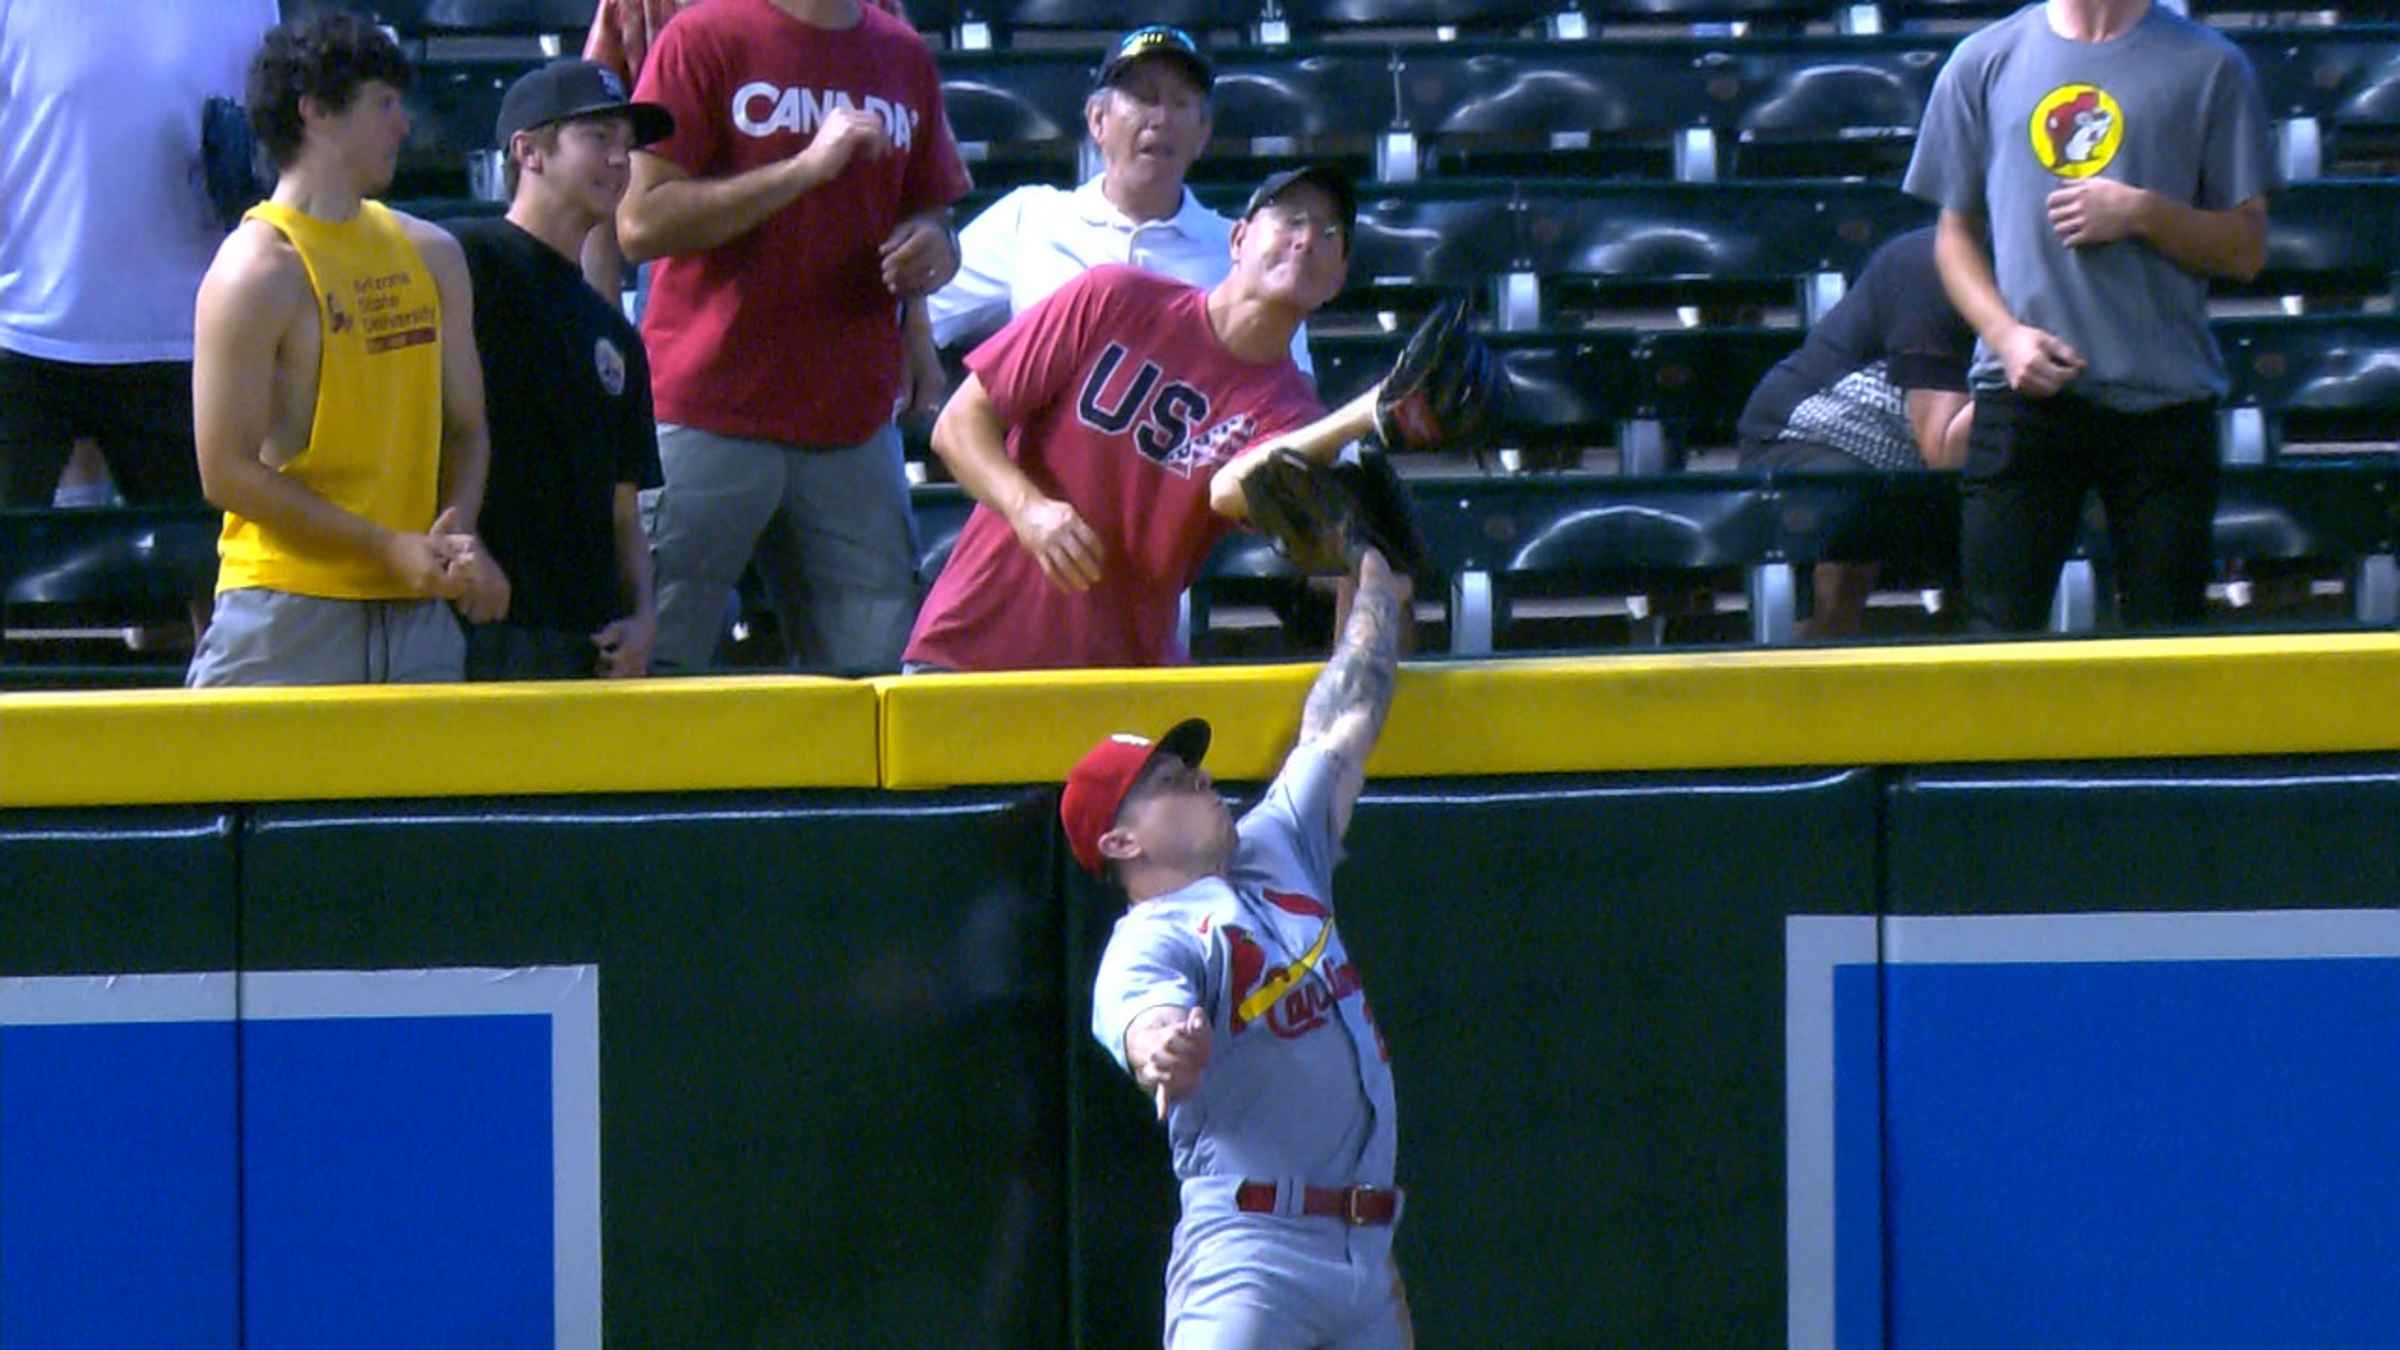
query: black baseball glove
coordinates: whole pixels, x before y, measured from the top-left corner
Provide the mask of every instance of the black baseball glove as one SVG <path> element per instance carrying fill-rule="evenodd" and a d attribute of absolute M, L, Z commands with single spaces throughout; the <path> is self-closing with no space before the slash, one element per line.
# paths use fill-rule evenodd
<path fill-rule="evenodd" d="M 1394 452 L 1463 452 L 1479 454 L 1489 444 L 1504 412 L 1507 382 L 1492 352 L 1468 324 L 1468 305 L 1462 297 L 1452 297 L 1439 303 L 1415 330 L 1379 391 L 1374 417 L 1375 434 L 1385 449 Z"/>
<path fill-rule="evenodd" d="M 1298 569 L 1311 575 L 1346 575 L 1354 570 L 1365 547 L 1375 547 L 1395 570 L 1421 575 L 1430 569 L 1430 557 L 1407 490 L 1384 455 L 1369 448 L 1356 464 L 1320 465 L 1291 450 L 1278 450 L 1243 478 L 1241 485 L 1252 525 L 1271 538 L 1279 552 Z"/>

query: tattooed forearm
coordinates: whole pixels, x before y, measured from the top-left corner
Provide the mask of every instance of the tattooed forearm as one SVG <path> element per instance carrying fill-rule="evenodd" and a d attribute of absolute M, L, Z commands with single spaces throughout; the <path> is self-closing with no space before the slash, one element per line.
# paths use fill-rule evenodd
<path fill-rule="evenodd" d="M 1362 763 L 1380 732 L 1393 695 L 1401 621 L 1402 592 L 1386 574 L 1378 583 L 1359 586 L 1343 635 L 1308 697 L 1302 713 L 1301 738 L 1304 742 L 1334 741 L 1332 748 Z"/>

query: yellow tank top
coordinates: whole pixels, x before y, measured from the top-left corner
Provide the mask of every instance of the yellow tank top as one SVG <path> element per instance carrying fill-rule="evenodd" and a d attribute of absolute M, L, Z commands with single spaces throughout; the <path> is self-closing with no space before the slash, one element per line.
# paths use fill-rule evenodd
<path fill-rule="evenodd" d="M 435 516 L 441 446 L 441 304 L 435 281 L 393 214 L 377 202 L 364 201 L 356 218 L 336 224 L 268 202 L 246 213 L 274 227 L 293 244 L 305 266 L 317 299 L 321 346 L 316 401 L 306 448 L 279 470 L 330 503 L 396 531 L 425 531 Z M 378 559 L 318 554 L 253 520 L 228 512 L 220 539 L 219 591 L 252 586 L 337 599 L 397 599 L 412 594 Z"/>

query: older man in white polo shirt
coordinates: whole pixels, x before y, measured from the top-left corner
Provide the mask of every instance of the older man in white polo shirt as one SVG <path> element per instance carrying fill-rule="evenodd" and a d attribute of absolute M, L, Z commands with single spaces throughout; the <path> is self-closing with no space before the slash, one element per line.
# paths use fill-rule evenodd
<path fill-rule="evenodd" d="M 1156 24 L 1126 33 L 1109 53 L 1085 107 L 1088 131 L 1102 152 L 1103 172 L 1072 191 L 1032 185 L 1009 192 L 960 232 L 962 263 L 953 280 L 928 300 L 935 342 L 944 347 L 977 342 L 1093 265 L 1126 263 L 1206 289 L 1225 279 L 1230 269 L 1231 220 L 1203 206 L 1184 184 L 1187 172 L 1206 146 L 1212 126 L 1208 99 L 1214 70 L 1192 37 L 1179 28 Z M 1303 372 L 1313 374 L 1304 329 L 1294 338 L 1293 357 Z"/>

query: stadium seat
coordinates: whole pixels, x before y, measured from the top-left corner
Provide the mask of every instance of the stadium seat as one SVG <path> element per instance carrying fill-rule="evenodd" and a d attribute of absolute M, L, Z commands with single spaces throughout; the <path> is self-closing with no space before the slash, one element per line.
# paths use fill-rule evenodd
<path fill-rule="evenodd" d="M 1325 46 L 1276 49 L 1249 48 L 1220 55 L 1212 98 L 1214 144 L 1219 150 L 1233 143 L 1279 142 L 1334 137 L 1371 137 L 1391 130 L 1395 115 L 1392 64 L 1388 51 L 1367 46 Z M 1262 156 L 1299 148 L 1269 144 L 1251 151 Z"/>
<path fill-rule="evenodd" d="M 2258 75 L 2267 109 L 2277 119 L 2284 166 L 2291 179 L 2314 177 L 2357 152 L 2371 153 L 2370 140 L 2388 141 L 2400 127 L 2400 27 L 2351 23 L 2332 27 L 2285 27 L 2227 30 L 2227 35 L 2242 48 Z"/>
<path fill-rule="evenodd" d="M 2384 314 L 2221 319 L 2214 324 L 2232 384 L 2226 401 L 2230 423 L 2241 438 L 2228 457 L 2235 463 L 2260 463 L 2280 457 L 2289 445 L 2341 443 L 2351 448 L 2391 451 L 2400 428 L 2400 319 Z"/>
<path fill-rule="evenodd" d="M 1581 8 L 1593 20 L 1605 24 L 1733 22 L 1794 26 L 1831 20 L 1838 6 L 1835 0 L 1582 0 Z"/>
<path fill-rule="evenodd" d="M 596 8 L 596 0 L 283 0 L 282 13 L 287 22 L 321 10 L 343 9 L 368 15 L 405 38 L 452 35 L 536 36 L 580 32 L 588 28 Z"/>
<path fill-rule="evenodd" d="M 1234 50 L 1222 56 L 1212 97 L 1213 134 L 1209 150 L 1192 174 L 1196 184 L 1214 180 L 1250 185 L 1267 167 L 1306 158 L 1366 159 L 1360 147 L 1392 126 L 1393 100 L 1389 54 L 1369 47 Z M 943 57 L 944 98 L 955 134 L 969 158 L 980 162 L 1037 166 L 1037 172 L 1006 174 L 1015 181 L 1062 181 L 1087 177 L 1099 167 L 1084 130 L 1084 109 L 1101 54 L 1096 50 L 960 51 Z"/>
<path fill-rule="evenodd" d="M 213 509 L 198 506 L 75 510 L 0 510 L 0 637 L 28 629 L 111 629 L 188 623 L 190 598 L 206 592 L 216 573 L 216 543 L 221 521 Z M 24 667 L 0 672 L 0 683 L 11 687 L 67 681 L 77 683 L 174 683 L 180 679 L 184 657 L 176 654 L 170 666 L 24 677 Z M 0 647 L 0 666 L 7 665 L 6 647 Z"/>
<path fill-rule="evenodd" d="M 1296 37 L 1351 30 L 1432 29 L 1454 35 L 1460 32 L 1504 36 L 1541 28 L 1576 6 L 1565 0 L 1284 0 L 1280 8 Z"/>
<path fill-rule="evenodd" d="M 1261 12 L 1262 0 L 1152 0 L 1141 7 L 1138 16 L 1130 15 L 1124 6 L 1100 0 L 955 0 L 954 30 L 947 23 L 937 24 L 934 15 L 910 7 L 910 19 L 923 30 L 952 32 L 957 49 L 973 50 L 1011 46 L 1020 31 L 1084 31 L 1112 36 L 1136 24 L 1171 24 L 1188 30 L 1205 43 L 1211 30 L 1253 31 Z"/>
<path fill-rule="evenodd" d="M 1065 140 L 1070 145 L 1083 137 L 1083 108 L 1097 70 L 1097 53 L 1082 51 L 955 52 L 941 59 L 944 103 L 957 139 L 963 144 L 1017 145 Z"/>
<path fill-rule="evenodd" d="M 1925 98 L 1950 45 L 1947 39 L 1826 36 L 1684 39 L 1598 44 L 1515 42 L 1404 45 L 1398 51 L 1401 128 L 1418 139 L 1437 167 L 1458 160 L 1472 172 L 1485 157 L 1500 154 L 1575 167 L 1578 160 L 1639 149 L 1684 180 L 1709 181 L 1729 173 L 1786 174 L 1797 171 L 1896 174 L 1921 118 Z"/>
<path fill-rule="evenodd" d="M 541 63 L 536 60 L 453 59 L 421 64 L 405 101 L 412 123 L 403 154 L 413 161 L 463 168 L 466 155 L 496 148 L 495 126 L 502 98 L 511 83 Z"/>
<path fill-rule="evenodd" d="M 1755 577 L 1759 565 L 1772 557 L 1774 527 L 1768 501 L 1757 482 L 1647 477 L 1599 480 L 1454 478 L 1417 481 L 1416 496 L 1437 565 L 1450 580 L 1451 651 L 1475 656 L 1510 646 L 1514 605 L 1520 598 L 1642 594 L 1708 573 L 1734 569 Z"/>
<path fill-rule="evenodd" d="M 1622 424 L 1638 416 L 1643 402 L 1636 355 L 1639 335 L 1625 329 L 1487 334 L 1509 386 L 1509 407 L 1498 437 L 1501 447 L 1534 451 L 1572 451 L 1618 443 Z M 1332 407 L 1371 387 L 1389 370 L 1405 339 L 1405 333 L 1384 334 L 1330 334 L 1312 337 L 1311 348 L 1321 398 Z"/>
<path fill-rule="evenodd" d="M 2367 299 L 2393 297 L 2400 270 L 2400 179 L 2320 179 L 2295 182 L 2269 200 L 2267 254 L 2263 271 L 2248 283 L 2218 282 L 2211 288 L 2220 295 L 2265 295 L 2294 297 L 2309 309 L 2356 308 Z"/>
<path fill-rule="evenodd" d="M 1081 51 L 977 51 L 947 53 L 940 61 L 945 109 L 963 156 L 973 165 L 977 180 L 993 187 L 984 165 L 1001 164 L 1008 180 L 1065 182 L 1080 175 L 1076 165 L 1086 143 L 1083 109 L 1097 69 L 1098 53 Z"/>
<path fill-rule="evenodd" d="M 1874 248 L 1889 237 L 1929 222 L 1933 209 L 1885 184 L 1815 181 L 1727 183 L 1561 182 L 1521 184 L 1521 275 L 1511 278 L 1510 304 L 1501 312 L 1505 327 L 1571 310 L 1693 304 L 1709 298 L 1733 304 L 1797 304 L 1805 316 L 1821 313 L 1841 292 L 1841 278 L 1854 275 Z"/>
<path fill-rule="evenodd" d="M 1419 308 L 1429 292 L 1463 289 L 1485 293 L 1516 266 L 1515 184 L 1503 181 L 1457 180 L 1439 183 L 1363 185 L 1351 254 L 1348 286 L 1332 310 Z"/>

